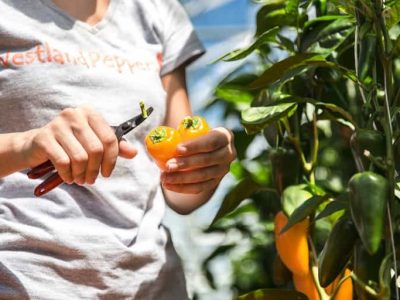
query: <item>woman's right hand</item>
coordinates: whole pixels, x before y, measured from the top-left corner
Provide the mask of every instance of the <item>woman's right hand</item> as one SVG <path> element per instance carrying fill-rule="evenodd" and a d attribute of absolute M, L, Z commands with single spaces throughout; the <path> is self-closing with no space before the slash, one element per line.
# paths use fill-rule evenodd
<path fill-rule="evenodd" d="M 54 119 L 42 128 L 34 129 L 27 132 L 27 137 L 23 146 L 23 156 L 30 167 L 34 167 L 48 160 L 52 162 L 63 181 L 67 183 L 88 184 L 93 184 L 100 172 L 105 177 L 109 177 L 114 169 L 118 155 L 127 158 L 133 158 L 137 152 L 133 145 L 125 141 L 118 142 L 114 131 L 96 111 L 89 107 L 84 106 L 76 108 L 68 108 L 64 110 Z"/>

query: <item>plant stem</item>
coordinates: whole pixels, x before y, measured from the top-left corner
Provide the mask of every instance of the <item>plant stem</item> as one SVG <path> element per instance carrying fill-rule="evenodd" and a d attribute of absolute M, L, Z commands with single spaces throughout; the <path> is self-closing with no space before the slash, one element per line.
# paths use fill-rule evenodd
<path fill-rule="evenodd" d="M 313 115 L 312 126 L 313 130 L 312 149 L 311 150 L 310 161 L 308 165 L 309 169 L 309 174 L 310 172 L 309 179 L 311 184 L 315 184 L 315 167 L 317 162 L 319 145 L 318 130 L 317 125 L 317 121 L 316 108 L 313 113 Z"/>
<path fill-rule="evenodd" d="M 319 145 L 318 131 L 317 122 L 317 118 L 316 111 L 314 111 L 313 116 L 313 123 L 312 121 L 313 127 L 313 142 L 312 146 L 311 159 L 312 168 L 314 171 L 314 168 L 317 162 Z"/>
<path fill-rule="evenodd" d="M 399 299 L 399 290 L 397 286 L 397 281 L 398 277 L 397 266 L 396 251 L 394 237 L 393 227 L 392 222 L 391 209 L 390 202 L 389 205 L 387 207 L 387 212 L 389 232 L 390 239 L 391 245 L 391 250 L 393 253 L 393 262 L 395 273 L 395 283 L 396 289 L 395 287 L 396 295 L 396 299 Z"/>
<path fill-rule="evenodd" d="M 319 283 L 318 276 L 318 269 L 315 265 L 317 264 L 318 256 L 312 239 L 309 235 L 308 237 L 309 247 L 310 247 L 311 253 L 312 265 L 310 269 L 311 269 L 312 277 L 317 288 L 319 296 L 320 296 L 320 300 L 328 300 L 329 298 L 325 291 L 321 286 Z"/>
<path fill-rule="evenodd" d="M 350 275 L 354 282 L 364 289 L 367 293 L 375 297 L 379 296 L 378 295 L 378 293 L 372 288 L 366 284 L 361 280 L 352 272 L 351 275 Z"/>
<path fill-rule="evenodd" d="M 332 86 L 331 86 L 334 91 L 338 97 L 338 99 L 344 108 L 345 107 L 348 105 L 347 101 L 339 90 L 337 86 L 335 85 L 337 84 L 332 84 Z"/>
<path fill-rule="evenodd" d="M 286 118 L 282 120 L 282 123 L 287 131 L 289 140 L 290 140 L 295 148 L 295 149 L 300 157 L 303 169 L 307 174 L 310 173 L 311 169 L 310 167 L 310 163 L 308 163 L 303 152 L 300 141 L 300 137 L 298 136 L 293 135 L 292 131 L 289 124 L 288 120 Z"/>
<path fill-rule="evenodd" d="M 387 153 L 386 152 L 387 175 L 390 186 L 390 197 L 387 209 L 387 221 L 389 225 L 389 235 L 391 247 L 385 251 L 388 252 L 393 252 L 394 270 L 396 281 L 398 276 L 394 237 L 393 232 L 391 212 L 395 199 L 394 197 L 395 179 L 394 160 L 394 156 L 392 142 L 393 138 L 392 117 L 390 108 L 390 98 L 392 94 L 392 88 L 393 76 L 391 67 L 392 61 L 390 54 L 389 43 L 390 41 L 383 14 L 383 9 L 384 9 L 382 0 L 377 0 L 375 3 L 375 7 L 378 25 L 379 25 L 379 30 L 381 34 L 378 39 L 380 50 L 380 60 L 383 68 L 384 84 L 385 95 L 384 100 L 384 120 L 383 125 L 385 133 Z M 399 300 L 399 291 L 396 287 L 396 299 Z"/>
<path fill-rule="evenodd" d="M 355 67 L 356 76 L 359 80 L 359 53 L 358 55 L 359 49 L 359 24 L 356 24 L 355 33 L 354 51 L 354 55 Z M 367 102 L 367 100 L 362 86 L 357 81 L 357 85 L 359 89 L 359 90 L 364 106 Z"/>
<path fill-rule="evenodd" d="M 397 91 L 396 96 L 395 96 L 393 101 L 392 106 L 395 107 L 399 106 L 400 102 L 400 87 Z"/>
<path fill-rule="evenodd" d="M 376 60 L 375 60 L 372 71 L 373 85 L 372 92 L 371 90 L 372 96 L 371 94 L 372 99 L 372 103 L 374 104 L 375 109 L 378 109 L 379 107 L 379 103 L 377 97 L 377 91 L 378 87 L 377 82 L 377 73 Z M 374 124 L 374 118 L 372 118 L 372 125 L 373 123 L 376 127 L 376 124 Z"/>
<path fill-rule="evenodd" d="M 145 105 L 146 104 L 142 101 L 139 102 L 139 103 L 141 111 L 142 116 L 143 118 L 147 118 L 148 116 L 147 111 Z"/>

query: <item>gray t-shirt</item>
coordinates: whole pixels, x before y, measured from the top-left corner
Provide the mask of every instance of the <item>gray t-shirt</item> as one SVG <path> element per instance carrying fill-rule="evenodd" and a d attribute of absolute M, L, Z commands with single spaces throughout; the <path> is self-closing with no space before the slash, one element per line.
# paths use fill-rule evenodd
<path fill-rule="evenodd" d="M 109 179 L 101 178 L 92 186 L 62 185 L 39 199 L 33 196 L 33 190 L 42 180 L 28 180 L 25 170 L 0 179 L 0 299 L 38 299 L 42 300 L 109 299 L 179 300 L 187 299 L 185 283 L 180 262 L 171 243 L 168 232 L 161 224 L 166 204 L 159 183 L 159 170 L 146 153 L 143 143 L 146 133 L 152 128 L 162 123 L 165 115 L 165 96 L 160 77 L 201 54 L 203 50 L 183 9 L 177 0 L 111 0 L 106 15 L 101 22 L 94 26 L 75 20 L 52 4 L 51 0 L 0 0 L 0 133 L 23 131 L 45 125 L 64 108 L 89 104 L 102 114 L 110 125 L 115 125 L 139 113 L 139 100 L 154 107 L 154 113 L 138 128 L 126 136 L 140 152 L 133 160 L 119 159 L 113 175 Z"/>

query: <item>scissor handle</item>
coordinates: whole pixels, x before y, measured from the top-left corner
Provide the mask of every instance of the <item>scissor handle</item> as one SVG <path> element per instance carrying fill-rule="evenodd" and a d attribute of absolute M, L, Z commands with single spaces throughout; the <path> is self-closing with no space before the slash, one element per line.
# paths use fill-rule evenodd
<path fill-rule="evenodd" d="M 31 169 L 27 174 L 28 178 L 33 179 L 37 179 L 54 170 L 55 168 L 51 161 L 49 160 Z"/>
<path fill-rule="evenodd" d="M 35 188 L 34 193 L 35 196 L 39 197 L 45 194 L 53 189 L 59 185 L 63 183 L 63 181 L 61 177 L 60 177 L 58 173 L 54 173 Z"/>

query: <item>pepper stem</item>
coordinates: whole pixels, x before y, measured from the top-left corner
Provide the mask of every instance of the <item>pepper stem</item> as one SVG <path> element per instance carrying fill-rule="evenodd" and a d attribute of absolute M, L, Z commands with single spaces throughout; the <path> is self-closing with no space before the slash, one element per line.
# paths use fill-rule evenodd
<path fill-rule="evenodd" d="M 199 127 L 199 120 L 197 118 L 189 117 L 185 117 L 183 120 L 183 126 L 185 129 L 189 129 L 191 128 L 195 129 Z"/>
<path fill-rule="evenodd" d="M 140 101 L 139 103 L 141 111 L 142 116 L 143 118 L 147 118 L 148 116 L 147 111 L 145 106 L 144 101 Z"/>

